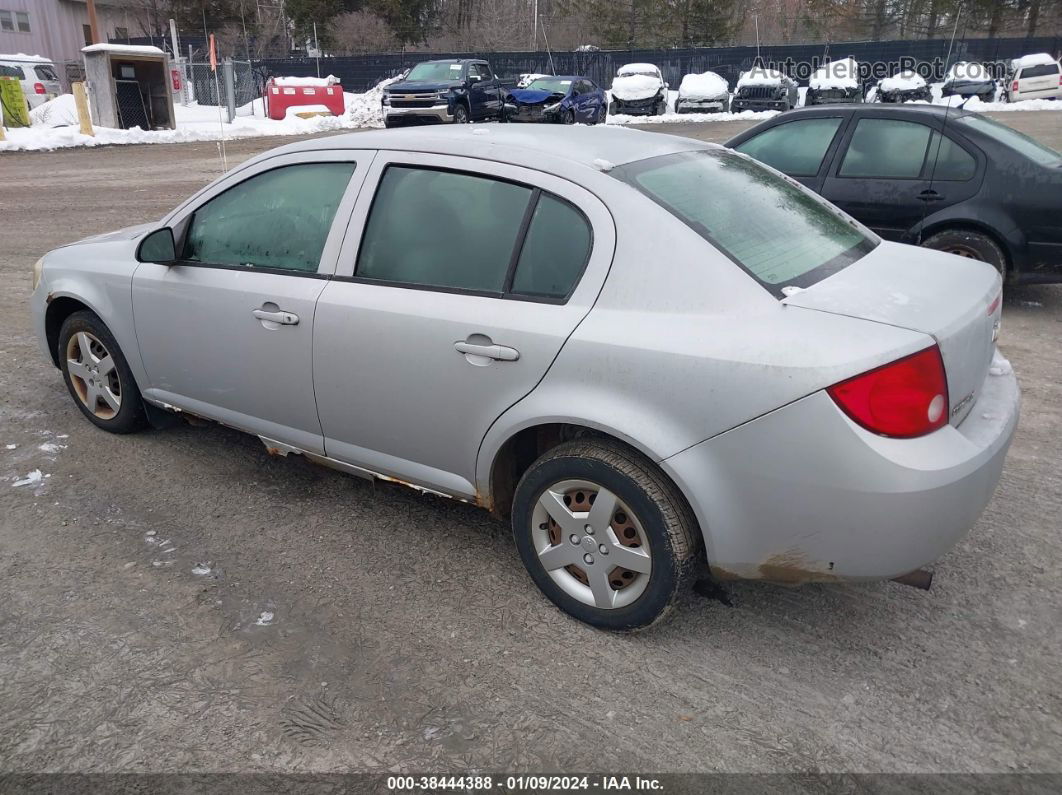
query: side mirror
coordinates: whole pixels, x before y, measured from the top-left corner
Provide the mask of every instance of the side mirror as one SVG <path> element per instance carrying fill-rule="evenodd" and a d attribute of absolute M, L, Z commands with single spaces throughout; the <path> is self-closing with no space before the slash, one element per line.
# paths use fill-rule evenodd
<path fill-rule="evenodd" d="M 136 258 L 139 262 L 170 265 L 177 261 L 175 243 L 172 229 L 167 226 L 150 233 L 142 239 L 137 250 Z"/>

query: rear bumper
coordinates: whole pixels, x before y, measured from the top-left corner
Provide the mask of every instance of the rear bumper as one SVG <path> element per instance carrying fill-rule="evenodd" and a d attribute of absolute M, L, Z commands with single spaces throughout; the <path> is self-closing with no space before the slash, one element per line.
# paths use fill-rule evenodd
<path fill-rule="evenodd" d="M 1033 99 L 1062 99 L 1062 86 L 1056 86 L 1038 90 L 1027 90 L 1016 92 L 1011 92 L 1009 100 L 1013 102 Z"/>
<path fill-rule="evenodd" d="M 1013 373 L 988 377 L 976 404 L 959 427 L 948 426 L 917 440 L 890 439 L 872 434 L 851 422 L 822 391 L 668 458 L 661 464 L 684 492 L 699 520 L 713 574 L 721 578 L 761 579 L 790 584 L 813 581 L 888 579 L 908 573 L 934 560 L 954 546 L 975 523 L 995 490 L 1019 415 L 1020 393 Z"/>
<path fill-rule="evenodd" d="M 383 113 L 385 120 L 394 121 L 433 121 L 447 123 L 454 121 L 448 104 L 440 104 L 427 108 L 409 108 L 384 106 Z"/>

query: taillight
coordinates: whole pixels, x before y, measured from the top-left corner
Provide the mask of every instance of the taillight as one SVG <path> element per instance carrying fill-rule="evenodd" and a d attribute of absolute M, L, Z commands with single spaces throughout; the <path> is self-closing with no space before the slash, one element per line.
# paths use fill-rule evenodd
<path fill-rule="evenodd" d="M 949 401 L 945 370 L 939 348 L 935 345 L 920 352 L 846 380 L 827 389 L 828 394 L 850 418 L 868 430 L 880 435 L 899 438 L 911 438 L 928 434 L 947 423 Z"/>
<path fill-rule="evenodd" d="M 34 90 L 36 94 L 41 95 L 45 94 L 46 92 L 45 86 L 42 83 L 38 82 L 34 84 Z"/>
<path fill-rule="evenodd" d="M 1015 80 L 1012 85 L 1012 91 L 1014 92 L 1018 92 L 1019 90 L 1019 81 Z"/>

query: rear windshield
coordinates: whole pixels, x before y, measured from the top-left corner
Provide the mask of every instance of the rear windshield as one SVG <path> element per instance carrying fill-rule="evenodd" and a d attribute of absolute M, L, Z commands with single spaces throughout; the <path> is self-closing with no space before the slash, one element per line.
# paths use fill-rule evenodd
<path fill-rule="evenodd" d="M 1056 166 L 1062 163 L 1062 154 L 1032 138 L 1004 124 L 976 113 L 958 118 L 958 123 L 968 126 L 988 136 L 1044 166 Z"/>
<path fill-rule="evenodd" d="M 1020 78 L 1026 78 L 1041 77 L 1051 75 L 1059 75 L 1059 64 L 1041 64 L 1039 65 L 1028 66 L 1021 69 Z"/>
<path fill-rule="evenodd" d="M 745 156 L 725 150 L 704 150 L 661 156 L 614 168 L 608 173 L 629 184 L 683 221 L 776 295 L 783 296 L 785 286 L 806 287 L 846 267 L 875 247 L 877 242 L 845 216 L 815 196 Z"/>

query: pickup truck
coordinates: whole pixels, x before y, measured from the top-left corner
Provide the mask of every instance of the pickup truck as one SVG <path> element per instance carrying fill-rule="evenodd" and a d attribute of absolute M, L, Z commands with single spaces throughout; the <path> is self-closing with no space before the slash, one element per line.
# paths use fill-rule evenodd
<path fill-rule="evenodd" d="M 472 59 L 441 59 L 422 62 L 415 65 L 401 81 L 391 84 L 384 89 L 381 102 L 385 127 L 393 127 L 408 123 L 462 123 L 490 119 L 503 119 L 504 98 L 509 88 L 496 78 L 487 61 Z"/>

